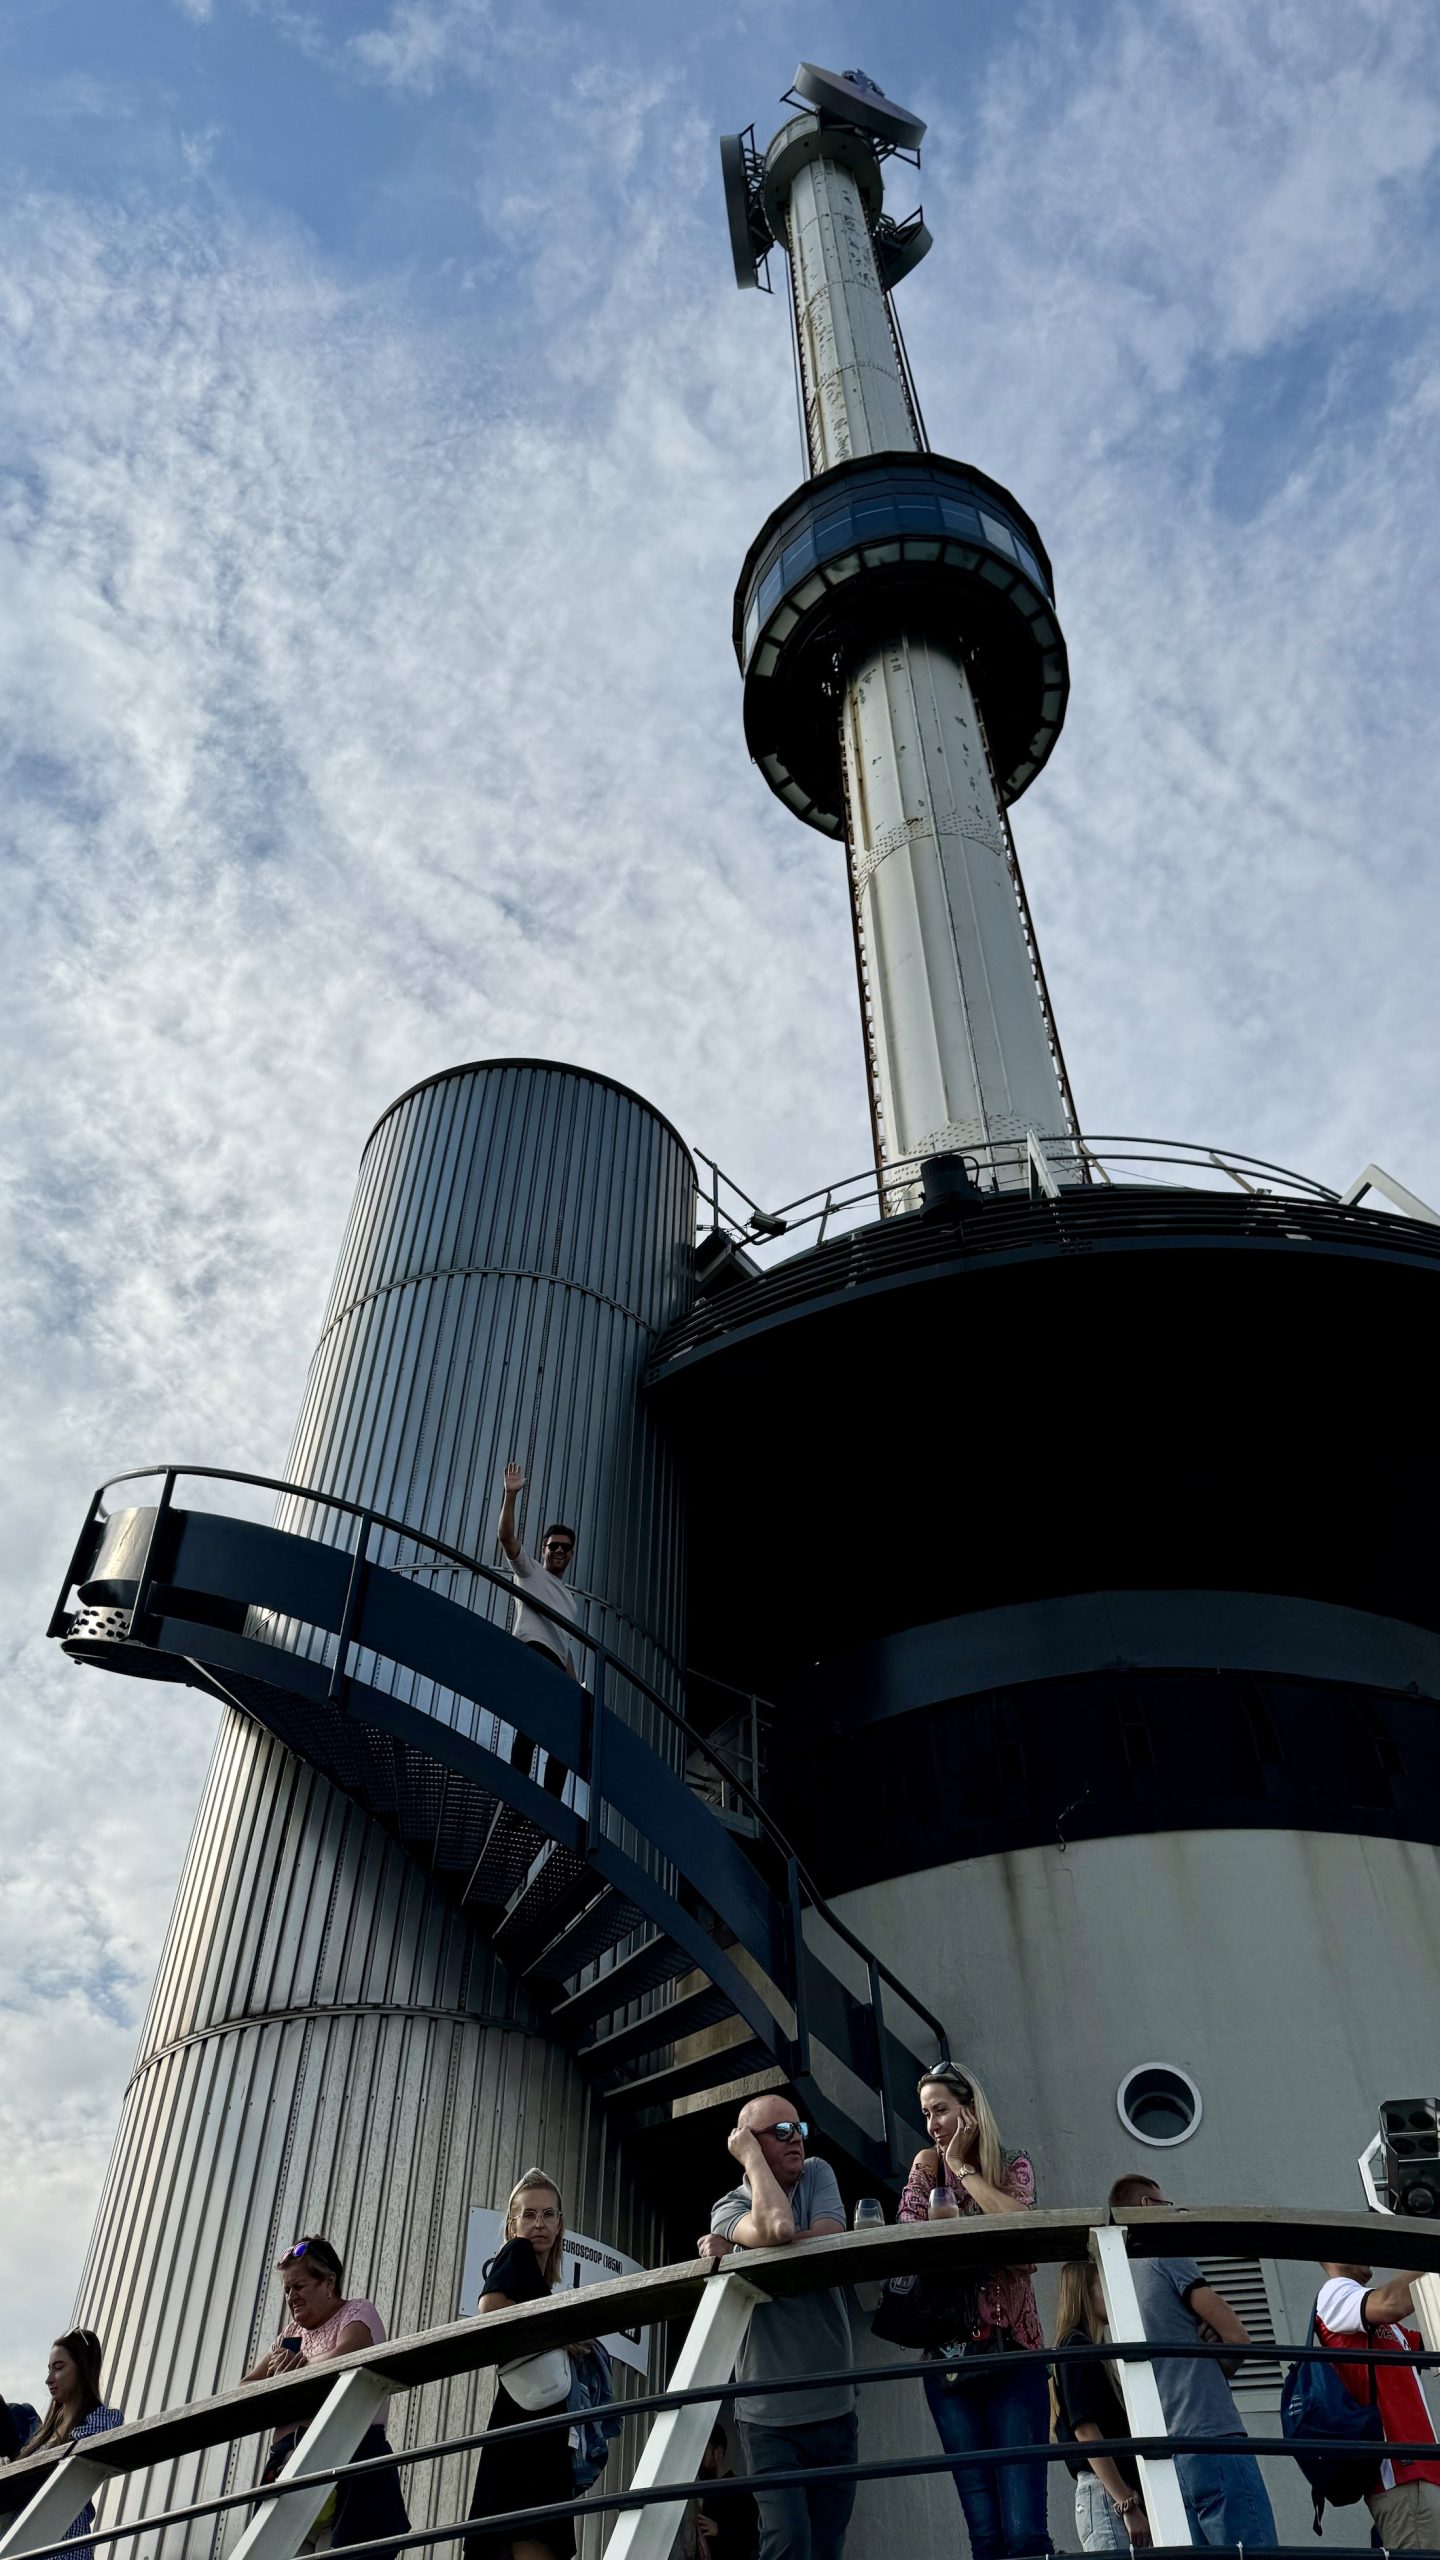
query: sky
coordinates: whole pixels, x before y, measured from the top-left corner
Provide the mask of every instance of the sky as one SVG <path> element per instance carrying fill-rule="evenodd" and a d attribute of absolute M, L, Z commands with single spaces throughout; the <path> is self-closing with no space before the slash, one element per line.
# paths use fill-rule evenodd
<path fill-rule="evenodd" d="M 1013 488 L 1050 548 L 1074 682 L 1065 734 L 1014 825 L 1083 1126 L 1242 1147 L 1342 1187 L 1372 1158 L 1440 1203 L 1433 846 L 1437 805 L 1440 31 L 1432 0 L 978 0 L 867 11 L 844 0 L 589 0 L 7 0 L 0 18 L 0 853 L 4 868 L 4 1681 L 0 1705 L 0 2391 L 39 2398 L 49 2340 L 65 2323 L 215 1725 L 202 1700 L 72 1668 L 43 1632 L 89 1494 L 101 1476 L 160 1457 L 276 1472 L 283 1461 L 366 1133 L 393 1095 L 448 1063 L 509 1052 L 567 1058 L 633 1084 L 762 1200 L 787 1198 L 865 1164 L 867 1116 L 841 856 L 787 815 L 746 760 L 729 626 L 733 583 L 752 533 L 802 474 L 783 301 L 733 290 L 715 136 L 775 122 L 798 59 L 865 69 L 930 122 L 920 180 L 898 172 L 892 209 L 921 198 L 937 245 L 900 300 L 932 442 Z"/>

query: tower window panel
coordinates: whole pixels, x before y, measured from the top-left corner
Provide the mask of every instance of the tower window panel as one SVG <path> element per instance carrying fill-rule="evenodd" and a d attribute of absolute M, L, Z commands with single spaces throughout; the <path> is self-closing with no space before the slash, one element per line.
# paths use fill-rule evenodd
<path fill-rule="evenodd" d="M 813 567 L 816 555 L 813 537 L 808 530 L 785 548 L 781 563 L 782 583 L 789 587 L 808 567 Z"/>
<path fill-rule="evenodd" d="M 995 518 L 982 512 L 981 525 L 986 540 L 996 549 L 1013 558 L 1015 554 L 1014 538 L 1008 529 Z"/>
<path fill-rule="evenodd" d="M 979 539 L 981 531 L 980 515 L 976 509 L 960 502 L 946 498 L 941 503 L 942 517 L 947 529 Z"/>
<path fill-rule="evenodd" d="M 852 538 L 852 511 L 847 507 L 818 518 L 813 529 L 817 557 L 823 558 L 846 546 Z"/>

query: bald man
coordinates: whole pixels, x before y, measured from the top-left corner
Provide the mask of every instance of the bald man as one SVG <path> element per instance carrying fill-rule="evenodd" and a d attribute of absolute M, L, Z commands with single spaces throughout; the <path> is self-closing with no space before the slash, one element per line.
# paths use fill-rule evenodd
<path fill-rule="evenodd" d="M 852 2364 L 848 2314 L 842 2292 L 827 2288 L 756 2306 L 737 2367 L 737 2380 L 752 2387 L 735 2405 L 750 2473 L 793 2472 L 794 2484 L 756 2492 L 761 2527 L 760 2560 L 840 2560 L 856 2490 L 854 2481 L 805 2483 L 808 2471 L 857 2459 L 858 2434 L 853 2384 L 843 2379 L 796 2391 L 767 2391 L 762 2386 L 781 2377 L 839 2372 Z M 733 2249 L 797 2246 L 845 2230 L 844 2207 L 829 2165 L 805 2156 L 806 2125 L 787 2096 L 768 2092 L 747 2102 L 727 2143 L 743 2180 L 713 2205 L 710 2230 L 697 2244 L 701 2256 L 718 2257 Z"/>

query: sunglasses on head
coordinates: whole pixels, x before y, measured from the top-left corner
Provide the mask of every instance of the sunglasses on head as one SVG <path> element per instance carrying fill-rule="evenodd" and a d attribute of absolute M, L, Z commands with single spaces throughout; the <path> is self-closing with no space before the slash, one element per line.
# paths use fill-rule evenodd
<path fill-rule="evenodd" d="M 926 2076 L 929 2080 L 948 2088 L 966 2104 L 974 2104 L 974 2095 L 972 2087 L 955 2067 L 947 2063 L 942 2063 Z"/>
<path fill-rule="evenodd" d="M 319 2267 L 333 2272 L 338 2271 L 338 2262 L 325 2242 L 311 2239 L 302 2239 L 286 2252 L 286 2262 L 303 2258 L 308 2253 Z"/>
<path fill-rule="evenodd" d="M 788 2140 L 797 2136 L 803 2139 L 808 2137 L 808 2123 L 803 2120 L 782 2119 L 774 2124 L 761 2129 L 761 2138 L 773 2138 Z"/>

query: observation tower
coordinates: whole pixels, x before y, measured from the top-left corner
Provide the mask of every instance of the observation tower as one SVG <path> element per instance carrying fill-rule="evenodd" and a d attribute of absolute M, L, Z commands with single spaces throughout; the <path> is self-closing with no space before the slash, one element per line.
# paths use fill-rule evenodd
<path fill-rule="evenodd" d="M 565 2185 L 571 2226 L 640 2261 L 690 2252 L 740 2087 L 783 2077 L 851 2193 L 893 2191 L 917 2141 L 915 2075 L 942 2047 L 972 2063 L 1052 2202 L 1100 2199 L 1119 2170 L 1157 2167 L 1181 2201 L 1344 2205 L 1374 2112 L 1440 2043 L 1440 1608 L 1432 1557 L 1440 1219 L 1371 1164 L 1343 1192 L 1215 1145 L 1102 1138 L 1079 1126 L 1007 819 L 1057 741 L 1068 681 L 1048 553 L 1027 511 L 988 473 L 928 448 L 892 299 L 931 243 L 921 215 L 886 212 L 885 187 L 916 163 L 924 127 L 861 75 L 802 66 L 779 133 L 722 145 L 736 280 L 750 286 L 777 255 L 789 280 L 812 477 L 770 515 L 742 567 L 734 616 L 748 746 L 765 780 L 849 865 L 876 1163 L 777 1210 L 726 1181 L 647 1100 L 579 1067 L 514 1058 L 459 1065 L 402 1094 L 372 1131 L 288 1463 L 273 1481 L 180 1461 L 100 1488 L 83 1520 L 51 1629 L 77 1661 L 189 1687 L 222 1714 L 77 2309 L 108 2341 L 111 2393 L 136 2415 L 221 2387 L 250 2363 L 272 2313 L 271 2266 L 296 2230 L 327 2228 L 397 2332 L 457 2316 L 469 2223 L 536 2157 Z M 493 1537 L 502 1463 L 518 1450 L 544 1509 L 579 1526 L 585 1685 L 514 1643 Z M 1300 2335 L 1309 2296 L 1260 2260 L 1227 2271 L 1255 2334 Z M 758 1446 L 784 1451 L 770 1540 L 805 1539 L 802 1572 L 756 1546 L 753 1466 Z M 954 2529 L 949 2484 L 887 2493 L 888 2534 Z M 422 2431 L 477 2423 L 470 2383 L 406 2404 Z M 455 2513 L 453 2481 L 425 2472 L 414 2522 Z M 517 1739 L 572 1772 L 560 1797 L 516 1761 Z M 221 2484 L 193 2461 L 163 2487 L 173 2502 Z"/>
<path fill-rule="evenodd" d="M 771 514 L 747 556 L 735 601 L 735 643 L 744 677 L 746 741 L 772 789 L 810 825 L 846 844 L 877 1157 L 882 1165 L 982 1149 L 993 1179 L 1008 1189 L 1027 1182 L 1027 1138 L 1060 1170 L 1073 1167 L 1074 1112 L 1006 811 L 1047 760 L 1062 723 L 1069 680 L 1048 558 L 1034 523 L 1010 492 L 983 472 L 929 451 L 891 296 L 932 245 L 921 214 L 898 222 L 883 211 L 884 168 L 916 162 L 925 127 L 856 71 L 837 76 L 807 63 L 795 78 L 796 112 L 761 154 L 750 131 L 721 145 L 737 283 L 752 286 L 784 244 L 811 479 Z M 914 1180 L 886 1184 L 881 1206 L 912 1205 Z"/>

